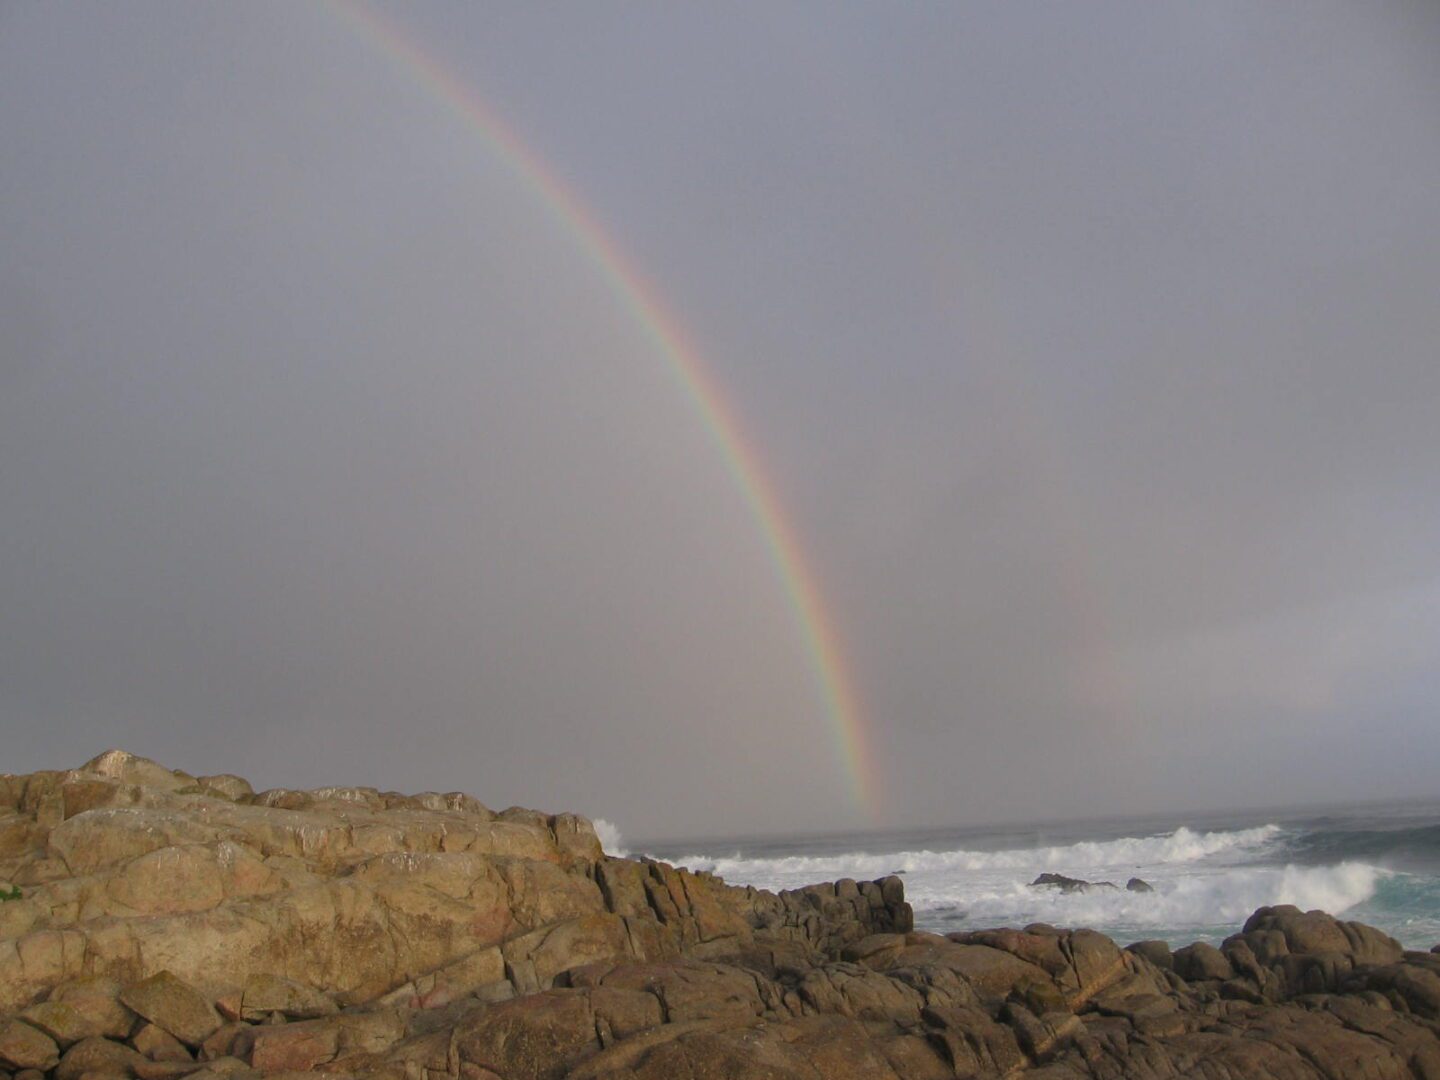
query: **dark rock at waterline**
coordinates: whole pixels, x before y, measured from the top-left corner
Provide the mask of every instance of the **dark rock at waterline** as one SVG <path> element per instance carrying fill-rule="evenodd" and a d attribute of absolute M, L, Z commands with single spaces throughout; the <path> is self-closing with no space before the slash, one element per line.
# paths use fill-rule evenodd
<path fill-rule="evenodd" d="M 1031 883 L 1031 887 L 1045 887 L 1057 889 L 1063 893 L 1084 892 L 1094 889 L 1116 889 L 1120 888 L 1114 882 L 1108 881 L 1093 882 L 1054 873 L 1042 873 Z M 1139 877 L 1131 877 L 1124 886 L 1127 891 L 1139 893 L 1149 893 L 1154 891 L 1153 886 Z"/>
<path fill-rule="evenodd" d="M 1066 893 L 1082 890 L 1089 886 L 1089 882 L 1084 880 L 1053 873 L 1042 873 L 1030 883 L 1030 887 L 1047 887 L 1056 888 Z"/>
<path fill-rule="evenodd" d="M 1046 887 L 1055 888 L 1064 893 L 1083 892 L 1093 889 L 1100 888 L 1117 889 L 1118 887 L 1112 882 L 1107 881 L 1093 882 L 1052 873 L 1042 873 L 1034 881 L 1030 883 L 1031 887 Z"/>

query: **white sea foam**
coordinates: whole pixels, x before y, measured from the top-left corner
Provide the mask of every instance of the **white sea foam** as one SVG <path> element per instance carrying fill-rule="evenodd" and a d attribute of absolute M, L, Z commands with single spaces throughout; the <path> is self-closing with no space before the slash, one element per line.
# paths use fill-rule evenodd
<path fill-rule="evenodd" d="M 614 856 L 624 856 L 628 854 L 623 844 L 623 840 L 620 830 L 614 823 L 602 818 L 595 818 L 592 822 L 603 849 L 606 854 Z"/>
<path fill-rule="evenodd" d="M 857 852 L 833 855 L 756 858 L 694 854 L 673 860 L 679 865 L 712 870 L 729 881 L 778 889 L 840 877 L 873 878 L 896 872 L 927 875 L 957 871 L 1021 870 L 1033 871 L 1060 870 L 1070 875 L 1090 876 L 1089 871 L 1192 863 L 1229 853 L 1257 852 L 1274 843 L 1283 831 L 1275 824 L 1240 830 L 1197 832 L 1183 826 L 1172 832 L 1146 837 L 1127 837 L 1105 841 L 1084 841 L 1069 845 L 995 851 L 956 850 L 944 851 L 915 850 L 884 854 Z"/>
<path fill-rule="evenodd" d="M 760 858 L 696 855 L 673 860 L 681 865 L 713 870 L 730 882 L 778 890 L 843 877 L 871 879 L 895 872 L 904 872 L 906 893 L 921 927 L 945 930 L 1047 922 L 1059 925 L 1094 927 L 1125 941 L 1148 936 L 1170 937 L 1177 943 L 1228 934 L 1258 907 L 1283 903 L 1340 914 L 1370 899 L 1386 871 L 1355 861 L 1326 866 L 1290 866 L 1285 857 L 1288 832 L 1273 824 L 1246 829 L 1204 832 L 1182 827 L 1169 833 L 1025 849 L 869 852 Z M 1066 893 L 1029 884 L 1040 873 L 1051 871 L 1092 881 L 1112 881 L 1118 886 Z M 1123 887 L 1130 876 L 1142 877 L 1154 891 L 1132 893 Z"/>
<path fill-rule="evenodd" d="M 1031 887 L 1019 879 L 990 875 L 945 875 L 907 883 L 907 894 L 922 924 L 931 915 L 941 922 L 974 926 L 1021 925 L 1035 921 L 1101 928 L 1198 928 L 1243 922 L 1257 907 L 1291 903 L 1305 910 L 1318 908 L 1337 915 L 1371 898 L 1384 871 L 1362 863 L 1317 867 L 1235 867 L 1167 876 L 1153 875 L 1150 879 L 1154 892 L 1145 893 L 1114 889 L 1094 889 L 1066 894 L 1057 890 Z"/>
<path fill-rule="evenodd" d="M 729 882 L 779 890 L 846 877 L 863 881 L 900 871 L 919 928 L 941 932 L 1045 922 L 1061 926 L 1090 926 L 1122 942 L 1161 937 L 1176 946 L 1202 939 L 1216 944 L 1236 931 L 1257 907 L 1281 904 L 1325 911 L 1379 927 L 1412 948 L 1429 949 L 1440 935 L 1440 806 L 1395 809 L 1338 810 L 1312 822 L 1291 816 L 1283 826 L 1232 819 L 1237 827 L 1222 829 L 1171 828 L 1174 820 L 1131 825 L 1132 835 L 1106 839 L 1098 830 L 1081 842 L 1020 847 L 1026 834 L 1011 828 L 936 842 L 934 832 L 871 839 L 855 841 L 853 851 L 834 852 L 834 840 L 778 839 L 742 854 L 729 846 L 699 847 L 701 853 L 676 857 L 674 848 L 662 855 L 668 862 L 716 871 Z M 1117 886 L 1067 893 L 1029 883 L 1046 871 Z M 1131 876 L 1145 880 L 1152 891 L 1126 891 Z"/>

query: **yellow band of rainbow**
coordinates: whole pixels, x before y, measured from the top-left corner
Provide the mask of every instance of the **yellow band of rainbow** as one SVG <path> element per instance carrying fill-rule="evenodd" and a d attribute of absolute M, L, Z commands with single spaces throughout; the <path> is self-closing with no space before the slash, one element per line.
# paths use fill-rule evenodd
<path fill-rule="evenodd" d="M 806 560 L 798 535 L 720 388 L 678 322 L 582 200 L 515 133 L 476 93 L 401 27 L 370 8 L 349 0 L 331 0 L 329 6 L 356 32 L 406 69 L 529 185 L 563 225 L 667 363 L 667 367 L 700 418 L 735 485 L 754 516 L 803 642 L 853 797 L 869 816 L 878 810 L 879 786 L 859 703 L 817 581 Z"/>

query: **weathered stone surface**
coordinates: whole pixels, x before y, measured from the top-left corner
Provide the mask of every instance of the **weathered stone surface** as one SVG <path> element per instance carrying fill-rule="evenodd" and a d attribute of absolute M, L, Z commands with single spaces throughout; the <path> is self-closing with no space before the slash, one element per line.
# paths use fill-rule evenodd
<path fill-rule="evenodd" d="M 238 802 L 248 798 L 254 794 L 251 785 L 243 778 L 230 774 L 220 774 L 212 776 L 202 776 L 197 778 L 197 786 L 204 792 Z"/>
<path fill-rule="evenodd" d="M 57 1044 L 53 1039 L 38 1029 L 18 1020 L 0 1021 L 0 1061 L 18 1069 L 48 1069 L 54 1067 L 59 1059 Z"/>
<path fill-rule="evenodd" d="M 1156 940 L 1140 941 L 1126 946 L 1126 950 L 1141 956 L 1157 967 L 1167 971 L 1174 971 L 1174 959 L 1172 950 L 1167 942 Z"/>
<path fill-rule="evenodd" d="M 88 1038 L 77 1043 L 65 1052 L 54 1072 L 55 1080 L 77 1080 L 89 1072 L 116 1077 L 131 1077 L 135 1075 L 135 1065 L 145 1060 L 142 1055 L 127 1045 L 102 1038 Z"/>
<path fill-rule="evenodd" d="M 104 752 L 84 764 L 79 771 L 126 784 L 131 784 L 161 791 L 175 791 L 195 783 L 195 779 L 180 771 L 168 769 L 151 760 L 115 748 Z"/>
<path fill-rule="evenodd" d="M 248 1047 L 242 1046 L 242 1050 L 253 1066 L 266 1072 L 285 1071 L 308 1071 L 323 1063 L 334 1059 L 339 1051 L 339 1029 L 337 1025 L 314 1021 L 258 1027 L 251 1032 Z"/>
<path fill-rule="evenodd" d="M 236 1021 L 231 1021 L 223 1024 L 204 1040 L 196 1054 L 200 1061 L 212 1061 L 222 1058 L 233 1056 L 237 1041 L 242 1034 L 249 1031 L 251 1025 Z"/>
<path fill-rule="evenodd" d="M 541 1078 L 562 1078 L 572 1064 L 601 1048 L 587 994 L 580 991 L 554 990 L 504 1003 L 478 1013 L 475 1025 L 456 1028 L 455 1049 L 461 1061 L 504 1076 L 521 1076 Z"/>
<path fill-rule="evenodd" d="M 37 1004 L 22 1011 L 19 1016 L 29 1024 L 43 1032 L 62 1048 L 88 1037 L 107 1034 L 105 1026 L 84 1015 L 72 1005 L 59 1001 L 51 1001 Z"/>
<path fill-rule="evenodd" d="M 191 844 L 159 848 L 131 860 L 107 882 L 107 892 L 116 904 L 140 914 L 179 914 L 209 910 L 230 899 L 261 896 L 282 890 L 284 879 L 246 848 L 230 841 L 222 840 L 213 845 Z"/>
<path fill-rule="evenodd" d="M 1358 963 L 1369 965 L 1391 964 L 1400 961 L 1404 951 L 1398 942 L 1374 928 L 1358 923 L 1341 921 L 1321 911 L 1302 912 L 1290 905 L 1258 909 L 1247 921 L 1239 937 L 1249 942 L 1272 935 L 1283 939 L 1285 949 L 1291 954 L 1336 954 L 1348 956 Z M 1261 949 L 1256 949 L 1257 954 L 1263 954 Z"/>
<path fill-rule="evenodd" d="M 116 751 L 74 770 L 0 778 L 0 881 L 24 882 L 23 899 L 0 906 L 0 1080 L 162 1080 L 257 1080 L 323 1073 L 377 1080 L 673 1080 L 1033 1078 L 1440 1078 L 1440 954 L 1407 952 L 1374 929 L 1289 907 L 1263 908 L 1220 948 L 1141 942 L 1124 950 L 1094 931 L 1040 925 L 943 936 L 915 931 L 901 877 L 822 884 L 771 894 L 657 862 L 605 857 L 584 818 L 512 808 L 497 815 L 471 796 L 343 787 L 255 792 L 240 778 L 221 774 L 197 779 Z M 1114 886 L 1059 878 L 1056 888 Z"/>
<path fill-rule="evenodd" d="M 188 1062 L 193 1060 L 192 1056 L 182 1043 L 168 1032 L 152 1023 L 146 1023 L 129 1040 L 130 1044 L 143 1055 L 153 1061 Z"/>
<path fill-rule="evenodd" d="M 1001 1016 L 1014 1032 L 1018 1044 L 1027 1057 L 1034 1062 L 1042 1064 L 1052 1059 L 1085 1029 L 1080 1019 L 1069 1012 L 1059 1011 L 1037 1016 L 1022 1004 L 1010 1002 L 1002 1010 Z"/>
<path fill-rule="evenodd" d="M 228 1077 L 232 1080 L 257 1080 L 262 1074 L 238 1058 L 228 1057 L 210 1061 L 202 1068 L 188 1075 L 196 1080 L 223 1080 Z"/>
<path fill-rule="evenodd" d="M 872 934 L 841 949 L 841 958 L 848 961 L 863 963 L 879 962 L 882 958 L 903 948 L 905 944 L 904 934 L 886 933 L 884 934 Z"/>
<path fill-rule="evenodd" d="M 241 1018 L 258 1021 L 277 1011 L 290 1019 L 308 1019 L 329 1015 L 337 1012 L 337 1006 L 328 996 L 295 980 L 268 974 L 253 974 L 245 982 L 241 1000 Z"/>
<path fill-rule="evenodd" d="M 1001 996 L 1008 994 L 1017 983 L 1049 978 L 1063 991 L 1070 1008 L 1076 1008 L 1126 974 L 1127 970 L 1121 951 L 1106 937 L 1089 930 L 1037 932 L 1004 930 L 948 935 L 949 939 L 959 944 L 1007 953 L 1031 966 L 1030 971 L 1012 966 L 1002 967 L 992 976 L 978 982 L 971 976 L 971 983 Z"/>
<path fill-rule="evenodd" d="M 120 1001 L 136 1013 L 189 1046 L 197 1047 L 221 1025 L 221 1019 L 211 1004 L 194 989 L 165 969 L 148 978 L 127 988 L 120 994 Z"/>
<path fill-rule="evenodd" d="M 515 811 L 502 821 L 472 797 L 457 794 L 404 796 L 356 788 L 252 794 L 240 778 L 219 776 L 196 782 L 145 760 L 115 752 L 71 772 L 7 780 L 12 815 L 3 822 L 18 873 L 9 876 L 39 882 L 22 903 L 0 910 L 0 935 L 25 955 L 8 959 L 0 947 L 0 1009 L 16 1009 L 43 999 L 49 989 L 88 970 L 132 983 L 165 966 L 184 981 L 218 997 L 251 975 L 281 975 L 352 1001 L 369 999 L 523 933 L 568 919 L 612 913 L 601 890 L 584 869 L 603 859 L 592 826 L 581 817 Z M 684 938 L 719 941 L 743 937 L 750 929 L 748 905 L 711 901 L 726 890 L 713 884 L 686 892 L 655 948 L 674 951 Z M 654 920 L 641 890 L 638 905 L 618 914 Z M 334 950 L 332 928 L 346 935 L 350 948 Z M 428 871 L 423 860 L 452 860 Z"/>
<path fill-rule="evenodd" d="M 135 1027 L 136 1014 L 119 1000 L 122 988 L 117 981 L 104 977 L 92 976 L 65 983 L 54 991 L 46 1005 L 62 1005 L 73 1011 L 68 1018 L 75 1025 L 66 1036 L 66 1043 L 95 1035 L 123 1040 Z"/>
<path fill-rule="evenodd" d="M 1232 978 L 1234 974 L 1233 968 L 1222 952 L 1210 944 L 1198 942 L 1175 951 L 1173 955 L 1173 970 L 1183 978 L 1192 981 L 1216 980 L 1221 981 Z"/>
<path fill-rule="evenodd" d="M 138 1080 L 178 1080 L 178 1078 L 190 1075 L 200 1070 L 202 1066 L 188 1059 L 173 1059 L 157 1060 L 147 1059 L 133 1062 L 132 1066 Z"/>

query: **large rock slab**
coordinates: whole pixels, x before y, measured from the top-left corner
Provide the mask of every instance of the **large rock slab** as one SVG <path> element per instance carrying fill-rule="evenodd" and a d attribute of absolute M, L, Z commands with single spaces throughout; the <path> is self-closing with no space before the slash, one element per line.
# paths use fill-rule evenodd
<path fill-rule="evenodd" d="M 11 1019 L 0 1022 L 0 1062 L 17 1069 L 34 1069 L 45 1070 L 54 1067 L 60 1058 L 56 1042 L 42 1031 L 19 1020 Z"/>
<path fill-rule="evenodd" d="M 168 971 L 161 971 L 148 978 L 125 989 L 120 996 L 120 1001 L 136 1013 L 190 1047 L 199 1047 L 221 1024 L 221 1018 L 209 1001 Z"/>
<path fill-rule="evenodd" d="M 102 1038 L 86 1038 L 67 1050 L 54 1071 L 55 1080 L 78 1080 L 88 1074 L 97 1076 L 128 1077 L 135 1075 L 136 1067 L 146 1060 L 139 1052 L 124 1044 Z"/>

